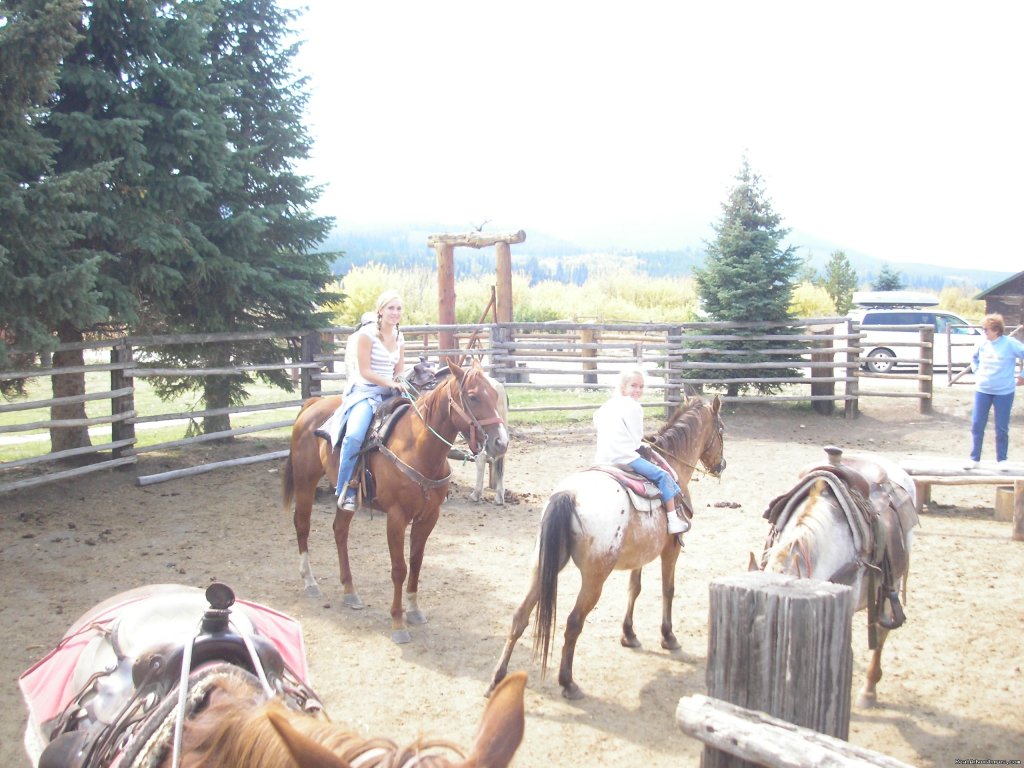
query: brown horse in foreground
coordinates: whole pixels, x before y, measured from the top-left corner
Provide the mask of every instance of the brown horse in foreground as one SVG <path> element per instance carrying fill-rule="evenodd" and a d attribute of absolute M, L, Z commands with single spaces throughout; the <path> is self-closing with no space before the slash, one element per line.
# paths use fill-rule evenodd
<path fill-rule="evenodd" d="M 364 495 L 363 505 L 385 512 L 394 591 L 391 609 L 393 641 L 401 644 L 412 639 L 405 623 L 422 624 L 427 620 L 417 605 L 418 582 L 426 541 L 438 520 L 440 507 L 447 495 L 451 473 L 447 456 L 457 435 L 462 433 L 474 455 L 484 450 L 492 459 L 504 455 L 508 445 L 508 434 L 498 411 L 498 395 L 479 363 L 463 368 L 449 361 L 449 374 L 438 387 L 420 396 L 395 419 L 385 446 L 371 450 L 365 459 L 374 481 L 375 495 Z M 293 427 L 290 451 L 283 473 L 283 501 L 286 511 L 294 501 L 294 523 L 300 557 L 300 571 L 307 595 L 320 596 L 320 590 L 311 568 L 308 547 L 311 513 L 318 482 L 325 474 L 336 487 L 340 453 L 314 433 L 338 408 L 342 397 L 312 398 L 305 403 Z M 333 527 L 345 604 L 356 610 L 364 606 L 353 585 L 348 552 L 349 532 L 354 513 L 336 509 Z M 403 585 L 408 575 L 409 612 L 403 614 Z M 406 529 L 412 525 L 408 567 L 404 553 Z"/>
<path fill-rule="evenodd" d="M 125 768 L 372 768 L 376 766 L 500 768 L 508 765 L 523 738 L 525 673 L 513 674 L 488 704 L 469 753 L 449 741 L 422 739 L 404 748 L 386 738 L 367 739 L 329 720 L 316 693 L 305 684 L 308 674 L 300 626 L 293 619 L 261 604 L 236 600 L 229 586 L 214 582 L 205 591 L 182 585 L 150 585 L 121 593 L 92 608 L 71 626 L 57 647 L 20 676 L 19 683 L 29 711 L 24 742 L 31 764 L 40 768 L 98 768 L 115 765 Z"/>
<path fill-rule="evenodd" d="M 675 536 L 669 534 L 663 505 L 650 511 L 637 511 L 619 481 L 598 468 L 575 473 L 561 481 L 549 499 L 541 519 L 528 594 L 514 613 L 512 625 L 489 689 L 493 690 L 505 676 L 514 646 L 526 628 L 535 605 L 538 619 L 533 651 L 541 653 L 543 669 L 546 665 L 555 621 L 558 575 L 571 558 L 581 573 L 581 587 L 574 606 L 567 619 L 559 676 L 565 698 L 577 699 L 584 695 L 572 677 L 574 650 L 586 618 L 599 600 L 605 581 L 613 570 L 630 570 L 628 607 L 623 623 L 622 645 L 634 648 L 641 646 L 633 630 L 633 608 L 641 589 L 641 568 L 660 554 L 662 577 L 662 647 L 673 651 L 681 648 L 672 630 L 672 604 L 676 564 L 680 548 Z M 717 395 L 710 404 L 694 397 L 679 407 L 658 433 L 645 439 L 674 468 L 684 492 L 699 459 L 712 476 L 724 471 L 723 442 L 724 427 L 719 414 L 721 402 Z"/>

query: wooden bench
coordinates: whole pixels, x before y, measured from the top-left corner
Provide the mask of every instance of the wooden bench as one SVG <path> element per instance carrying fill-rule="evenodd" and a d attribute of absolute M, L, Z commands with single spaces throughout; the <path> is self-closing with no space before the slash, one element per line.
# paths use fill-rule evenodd
<path fill-rule="evenodd" d="M 1024 462 L 1007 462 L 1007 471 L 996 471 L 996 463 L 984 462 L 977 469 L 965 469 L 962 461 L 955 461 L 946 457 L 936 458 L 917 457 L 901 460 L 900 465 L 915 481 L 918 513 L 922 513 L 925 505 L 930 503 L 932 485 L 993 485 L 997 487 L 995 505 L 997 519 L 1013 520 L 1013 539 L 1024 540 Z M 999 487 L 1012 487 L 1012 504 L 1006 503 L 1005 493 L 1000 495 Z"/>

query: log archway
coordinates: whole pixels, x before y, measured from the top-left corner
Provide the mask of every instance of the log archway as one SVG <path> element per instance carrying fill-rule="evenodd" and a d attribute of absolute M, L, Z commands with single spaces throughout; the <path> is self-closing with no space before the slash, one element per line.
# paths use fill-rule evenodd
<path fill-rule="evenodd" d="M 510 234 L 496 234 L 477 232 L 462 234 L 439 234 L 428 236 L 427 244 L 437 252 L 438 276 L 438 308 L 439 326 L 456 325 L 456 305 L 454 259 L 454 248 L 459 246 L 477 248 L 494 246 L 496 255 L 496 283 L 495 312 L 497 323 L 511 323 L 513 315 L 512 304 L 511 245 L 524 242 L 526 238 L 525 232 L 520 230 Z M 442 350 L 455 350 L 455 333 L 449 330 L 441 330 L 439 334 L 439 345 Z"/>

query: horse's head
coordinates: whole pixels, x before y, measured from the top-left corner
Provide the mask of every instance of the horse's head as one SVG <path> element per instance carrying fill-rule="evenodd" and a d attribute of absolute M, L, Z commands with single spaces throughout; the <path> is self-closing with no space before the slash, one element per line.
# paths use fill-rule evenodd
<path fill-rule="evenodd" d="M 453 419 L 459 432 L 465 437 L 473 454 L 484 450 L 489 457 L 496 458 L 503 456 L 507 449 L 509 441 L 508 433 L 501 414 L 500 399 L 505 396 L 499 392 L 500 384 L 488 377 L 476 359 L 465 369 L 450 358 L 448 362 L 451 377 L 449 384 L 449 400 L 453 414 Z"/>
<path fill-rule="evenodd" d="M 778 522 L 782 525 L 769 540 L 762 558 L 763 567 L 766 571 L 851 585 L 858 575 L 858 551 L 846 516 L 834 492 L 824 479 L 818 478 L 813 480 L 799 492 L 805 496 L 794 504 L 791 512 Z"/>
<path fill-rule="evenodd" d="M 726 461 L 724 457 L 724 423 L 721 418 L 720 412 L 721 408 L 721 399 L 717 394 L 709 404 L 702 402 L 702 406 L 710 411 L 711 426 L 701 451 L 700 460 L 709 474 L 718 477 L 726 467 Z"/>

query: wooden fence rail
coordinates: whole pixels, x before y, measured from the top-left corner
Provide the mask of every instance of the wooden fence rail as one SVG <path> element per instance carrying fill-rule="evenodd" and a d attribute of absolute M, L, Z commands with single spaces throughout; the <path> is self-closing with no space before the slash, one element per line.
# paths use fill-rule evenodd
<path fill-rule="evenodd" d="M 0 461 L 0 493 L 67 478 L 69 470 L 63 467 L 40 472 L 41 465 L 74 461 L 84 465 L 71 470 L 75 475 L 134 464 L 139 454 L 288 427 L 305 397 L 341 393 L 345 384 L 344 347 L 352 328 L 335 327 L 311 331 L 231 333 L 98 338 L 59 347 L 58 351 L 82 350 L 88 361 L 85 365 L 53 368 L 50 355 L 39 355 L 39 366 L 0 373 L 0 378 L 26 380 L 68 375 L 88 376 L 93 388 L 97 374 L 109 373 L 109 383 L 79 395 L 21 400 L 0 405 L 0 455 L 5 445 L 38 443 L 37 455 Z M 841 405 L 848 419 L 857 416 L 859 397 L 907 397 L 907 393 L 863 390 L 858 381 L 869 374 L 861 369 L 859 327 L 843 318 L 813 318 L 787 323 L 690 323 L 660 324 L 512 323 L 405 327 L 407 367 L 424 358 L 440 364 L 446 357 L 475 357 L 512 392 L 511 412 L 546 411 L 572 411 L 597 407 L 579 403 L 577 391 L 610 388 L 624 365 L 640 365 L 648 374 L 649 390 L 661 399 L 647 407 L 662 407 L 666 414 L 693 391 L 734 387 L 740 394 L 724 396 L 727 402 L 809 402 L 823 414 Z M 144 378 L 242 376 L 286 370 L 297 384 L 301 397 L 284 392 L 280 401 L 204 410 L 137 412 L 134 380 Z M 275 358 L 243 365 L 184 368 L 158 367 L 156 355 L 163 346 L 189 344 L 213 345 L 256 340 L 275 341 Z M 287 419 L 139 446 L 135 427 L 179 421 L 186 425 L 201 418 L 288 409 Z M 54 431 L 72 427 L 109 428 L 110 441 L 68 450 L 44 452 Z M 871 378 L 911 377 L 920 380 L 919 392 L 909 394 L 930 410 L 932 343 L 920 343 L 921 358 L 908 358 L 921 373 L 876 375 Z M 110 401 L 109 412 L 81 419 L 43 418 L 45 409 L 77 403 L 96 405 Z M 564 403 L 528 406 L 515 404 L 515 391 L 565 391 Z M 745 387 L 776 384 L 777 395 L 747 394 Z M 279 458 L 277 451 L 225 463 L 251 462 Z M 455 341 L 451 348 L 440 348 L 437 341 L 446 335 Z M 175 470 L 163 479 L 183 476 L 189 470 Z M 211 471 L 216 465 L 192 468 L 194 472 Z M 138 479 L 141 484 L 160 481 L 152 476 Z M 751 346 L 723 350 L 723 344 Z"/>

